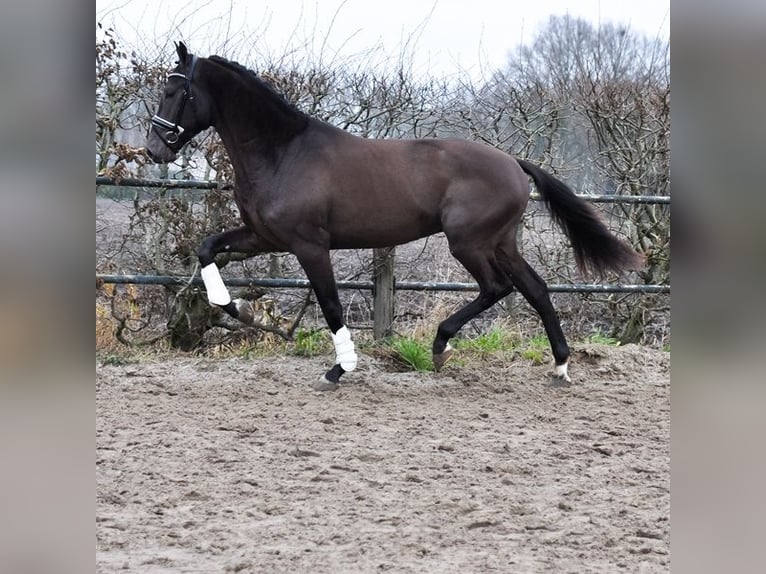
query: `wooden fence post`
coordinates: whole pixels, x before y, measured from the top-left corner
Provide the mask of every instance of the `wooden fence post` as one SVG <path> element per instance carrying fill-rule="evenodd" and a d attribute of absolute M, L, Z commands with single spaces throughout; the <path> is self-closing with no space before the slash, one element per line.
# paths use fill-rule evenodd
<path fill-rule="evenodd" d="M 392 325 L 394 317 L 394 263 L 395 247 L 373 249 L 373 329 L 374 339 L 378 340 L 392 335 Z"/>

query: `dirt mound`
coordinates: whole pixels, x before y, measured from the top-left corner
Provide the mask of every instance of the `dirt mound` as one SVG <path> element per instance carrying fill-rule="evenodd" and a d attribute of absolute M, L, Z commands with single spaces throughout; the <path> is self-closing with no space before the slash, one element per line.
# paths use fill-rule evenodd
<path fill-rule="evenodd" d="M 345 376 L 340 391 L 315 393 L 308 386 L 328 367 L 329 359 L 272 358 L 259 360 L 175 358 L 119 366 L 97 365 L 97 568 L 99 572 L 439 572 L 669 572 L 669 354 L 646 348 L 587 345 L 574 348 L 571 387 L 552 384 L 549 367 L 518 360 L 504 365 L 493 361 L 468 367 L 447 366 L 442 373 L 392 373 L 372 357 L 363 357 L 358 370 Z"/>

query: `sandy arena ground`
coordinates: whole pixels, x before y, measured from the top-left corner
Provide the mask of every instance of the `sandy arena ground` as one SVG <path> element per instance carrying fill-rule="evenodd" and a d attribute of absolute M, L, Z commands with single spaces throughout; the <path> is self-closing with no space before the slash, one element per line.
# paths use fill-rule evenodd
<path fill-rule="evenodd" d="M 382 360 L 363 355 L 359 370 L 346 375 L 339 391 L 319 394 L 308 387 L 329 365 L 331 357 L 246 359 L 173 358 L 123 365 L 97 365 L 97 571 L 104 573 L 203 573 L 226 572 L 352 573 L 615 572 L 669 572 L 669 484 L 670 354 L 634 346 L 619 347 L 577 346 L 570 372 L 575 382 L 570 386 L 552 385 L 549 368 L 520 359 L 505 364 L 493 358 L 471 367 L 448 365 L 442 373 L 395 372 Z"/>

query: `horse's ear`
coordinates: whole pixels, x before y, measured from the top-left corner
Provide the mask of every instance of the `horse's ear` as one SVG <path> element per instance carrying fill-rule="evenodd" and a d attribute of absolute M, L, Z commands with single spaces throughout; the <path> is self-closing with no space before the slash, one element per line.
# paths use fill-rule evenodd
<path fill-rule="evenodd" d="M 186 63 L 188 56 L 188 51 L 186 45 L 182 42 L 178 42 L 176 45 L 177 52 L 180 64 Z"/>

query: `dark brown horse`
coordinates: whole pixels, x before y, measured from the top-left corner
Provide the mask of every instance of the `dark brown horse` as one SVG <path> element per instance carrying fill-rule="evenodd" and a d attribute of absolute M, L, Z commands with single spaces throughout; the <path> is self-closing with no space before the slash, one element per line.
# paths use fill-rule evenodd
<path fill-rule="evenodd" d="M 551 214 L 570 239 L 579 268 L 596 272 L 640 266 L 641 256 L 609 232 L 590 205 L 576 196 L 566 185 L 534 165 L 483 144 L 453 139 L 379 140 L 360 138 L 300 112 L 253 72 L 220 57 L 200 58 L 189 54 L 184 43 L 177 44 L 178 64 L 170 75 L 145 148 L 154 162 L 173 162 L 179 149 L 199 132 L 211 126 L 217 130 L 233 163 L 236 182 L 234 195 L 244 226 L 208 237 L 197 251 L 209 300 L 235 317 L 246 321 L 250 311 L 246 301 L 232 300 L 215 263 L 215 255 L 224 251 L 251 254 L 289 251 L 297 256 L 315 292 L 336 347 L 336 364 L 313 387 L 324 390 L 336 388 L 342 374 L 357 367 L 357 355 L 343 316 L 329 254 L 330 249 L 390 247 L 443 231 L 453 256 L 470 272 L 480 287 L 479 295 L 440 324 L 432 348 L 435 368 L 440 369 L 451 353 L 449 341 L 465 324 L 516 288 L 540 315 L 551 345 L 557 376 L 568 381 L 569 350 L 545 283 L 520 255 L 515 237 L 529 198 L 528 174 L 533 179 Z"/>

